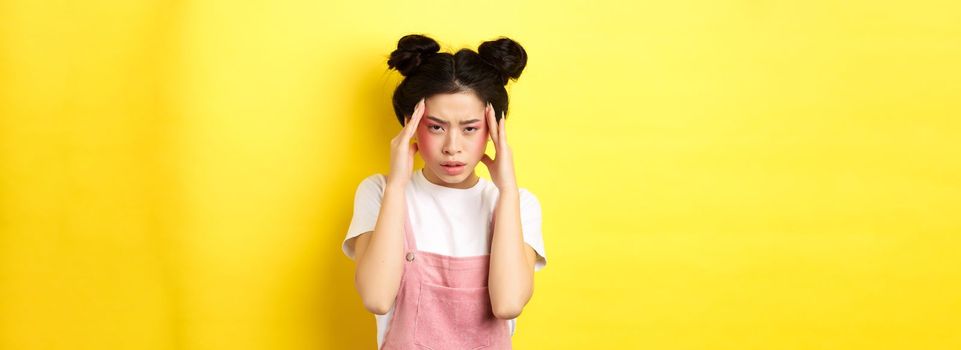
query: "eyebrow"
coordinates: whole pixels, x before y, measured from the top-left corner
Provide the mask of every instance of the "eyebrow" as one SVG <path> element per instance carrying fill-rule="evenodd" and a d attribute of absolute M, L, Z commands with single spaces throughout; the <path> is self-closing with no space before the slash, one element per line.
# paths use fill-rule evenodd
<path fill-rule="evenodd" d="M 445 125 L 449 125 L 451 124 L 447 121 L 433 116 L 427 116 L 427 118 L 435 122 Z M 460 122 L 459 123 L 460 125 L 464 125 L 479 122 L 482 120 L 478 119 L 470 119 L 472 120 L 468 120 Z"/>

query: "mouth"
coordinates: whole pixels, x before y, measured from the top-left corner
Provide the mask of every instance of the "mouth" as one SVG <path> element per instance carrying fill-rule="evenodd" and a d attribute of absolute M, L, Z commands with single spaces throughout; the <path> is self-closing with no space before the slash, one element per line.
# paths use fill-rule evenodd
<path fill-rule="evenodd" d="M 450 161 L 448 162 L 443 162 L 440 164 L 448 175 L 456 175 L 460 173 L 465 169 L 466 163 L 454 161 Z"/>

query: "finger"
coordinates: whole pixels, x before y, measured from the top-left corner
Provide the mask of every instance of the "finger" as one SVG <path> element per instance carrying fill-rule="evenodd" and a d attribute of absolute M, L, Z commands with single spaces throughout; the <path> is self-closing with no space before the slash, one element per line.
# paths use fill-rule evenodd
<path fill-rule="evenodd" d="M 492 118 L 491 118 L 494 124 L 495 128 L 494 127 L 496 140 L 497 143 L 501 143 L 501 135 L 499 127 L 499 122 L 496 116 L 497 111 L 491 104 L 491 112 Z"/>
<path fill-rule="evenodd" d="M 495 114 L 493 106 L 489 102 L 485 111 L 486 121 L 487 119 L 488 131 L 490 136 L 495 145 L 498 145 L 497 132 L 497 123 L 495 118 Z"/>
<path fill-rule="evenodd" d="M 502 111 L 502 116 L 500 122 L 498 126 L 499 127 L 498 136 L 499 141 L 504 145 L 506 144 L 506 116 L 505 116 Z"/>
<path fill-rule="evenodd" d="M 419 151 L 419 147 L 417 143 L 416 142 L 412 144 L 411 145 L 409 149 L 409 156 L 412 157 Z"/>
<path fill-rule="evenodd" d="M 418 121 L 419 116 L 423 114 L 423 99 L 416 104 L 415 105 L 414 110 L 410 117 L 405 125 L 404 132 L 405 135 L 412 135 L 416 129 L 416 125 Z"/>
<path fill-rule="evenodd" d="M 414 111 L 410 120 L 405 127 L 405 137 L 408 139 L 412 137 L 416 130 L 423 115 L 425 111 L 425 99 L 421 99 L 415 107 Z"/>

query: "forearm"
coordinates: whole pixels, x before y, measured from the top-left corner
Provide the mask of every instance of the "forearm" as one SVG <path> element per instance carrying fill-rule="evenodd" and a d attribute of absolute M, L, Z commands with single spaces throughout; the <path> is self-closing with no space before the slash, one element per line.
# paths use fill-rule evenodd
<path fill-rule="evenodd" d="M 355 276 L 355 284 L 366 308 L 370 311 L 377 314 L 385 314 L 393 304 L 397 294 L 403 272 L 404 251 L 405 195 L 403 187 L 389 185 L 385 190 L 383 199 L 376 224 L 364 253 L 358 260 Z"/>
<path fill-rule="evenodd" d="M 489 289 L 493 311 L 498 318 L 508 319 L 516 317 L 529 300 L 532 294 L 533 282 L 533 270 L 527 260 L 525 246 L 523 239 L 520 214 L 519 194 L 516 189 L 509 191 L 502 191 L 495 208 L 495 221 L 490 254 Z"/>

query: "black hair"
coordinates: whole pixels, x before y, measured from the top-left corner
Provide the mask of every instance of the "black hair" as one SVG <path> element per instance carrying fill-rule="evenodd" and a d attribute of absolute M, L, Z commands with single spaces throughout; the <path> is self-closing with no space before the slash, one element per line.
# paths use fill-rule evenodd
<path fill-rule="evenodd" d="M 497 120 L 507 113 L 509 100 L 505 86 L 509 80 L 517 80 L 526 66 L 527 54 L 523 47 L 515 41 L 505 37 L 482 43 L 476 51 L 465 48 L 453 53 L 439 53 L 440 47 L 435 40 L 423 35 L 413 34 L 402 37 L 387 62 L 389 68 L 397 70 L 405 77 L 395 90 L 393 96 L 393 107 L 398 121 L 404 126 L 405 117 L 412 114 L 416 104 L 423 98 L 442 93 L 473 92 L 481 101 L 491 103 L 494 108 Z"/>

